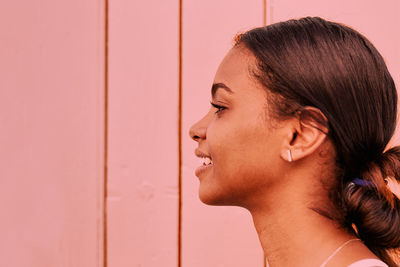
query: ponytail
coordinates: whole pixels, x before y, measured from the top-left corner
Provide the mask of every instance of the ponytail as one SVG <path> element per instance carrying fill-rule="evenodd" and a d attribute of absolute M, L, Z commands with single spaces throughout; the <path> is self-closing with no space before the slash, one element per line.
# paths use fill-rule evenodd
<path fill-rule="evenodd" d="M 364 185 L 358 185 L 351 182 L 343 189 L 341 198 L 344 202 L 344 225 L 349 229 L 353 228 L 358 236 L 366 245 L 370 250 L 387 263 L 390 267 L 399 266 L 393 259 L 396 255 L 391 255 L 396 249 L 400 248 L 400 200 L 388 185 L 389 180 L 391 179 L 400 184 L 400 147 L 394 147 L 384 153 L 380 159 L 369 164 L 362 174 L 362 179 L 367 183 Z"/>

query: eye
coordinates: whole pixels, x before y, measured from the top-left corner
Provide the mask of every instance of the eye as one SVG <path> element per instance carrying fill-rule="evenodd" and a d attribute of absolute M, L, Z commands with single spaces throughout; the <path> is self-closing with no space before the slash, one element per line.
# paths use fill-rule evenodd
<path fill-rule="evenodd" d="M 217 105 L 211 102 L 209 103 L 214 107 L 218 109 L 215 113 L 216 113 L 216 114 L 225 109 L 227 109 L 225 107 Z"/>

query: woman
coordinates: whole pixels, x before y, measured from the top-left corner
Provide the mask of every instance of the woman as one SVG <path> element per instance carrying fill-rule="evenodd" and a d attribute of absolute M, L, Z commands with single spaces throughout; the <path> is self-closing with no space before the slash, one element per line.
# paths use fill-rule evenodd
<path fill-rule="evenodd" d="M 349 27 L 317 18 L 308 17 L 298 20 L 292 20 L 254 29 L 237 36 L 235 45 L 224 58 L 217 71 L 212 88 L 212 106 L 209 112 L 190 129 L 190 136 L 199 144 L 194 154 L 204 159 L 204 164 L 195 171 L 200 181 L 199 196 L 202 202 L 211 205 L 232 205 L 244 207 L 250 211 L 264 252 L 271 267 L 302 266 L 350 267 L 367 266 L 399 266 L 397 250 L 400 246 L 400 200 L 387 184 L 400 182 L 400 147 L 387 147 L 396 127 L 397 95 L 394 83 L 380 54 L 366 38 Z"/>

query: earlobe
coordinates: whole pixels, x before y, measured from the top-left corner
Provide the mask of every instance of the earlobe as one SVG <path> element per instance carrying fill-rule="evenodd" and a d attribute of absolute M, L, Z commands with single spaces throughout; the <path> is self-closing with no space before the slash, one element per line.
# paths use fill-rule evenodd
<path fill-rule="evenodd" d="M 321 145 L 325 141 L 328 130 L 326 126 L 318 122 L 315 118 L 318 116 L 318 121 L 321 117 L 321 121 L 326 120 L 325 116 L 318 109 L 311 107 L 306 107 L 303 111 L 303 113 L 305 109 L 307 113 L 314 112 L 312 115 L 308 114 L 304 116 L 300 116 L 296 123 L 294 120 L 291 124 L 292 129 L 282 150 L 281 157 L 285 160 L 289 162 L 293 162 L 308 156 L 314 153 Z"/>
<path fill-rule="evenodd" d="M 287 150 L 288 154 L 288 161 L 291 162 L 293 161 L 291 151 L 290 149 Z"/>
<path fill-rule="evenodd" d="M 291 149 L 284 149 L 283 151 L 282 149 L 281 158 L 284 160 L 290 163 L 291 161 L 292 163 L 294 159 L 293 158 L 293 157 Z"/>

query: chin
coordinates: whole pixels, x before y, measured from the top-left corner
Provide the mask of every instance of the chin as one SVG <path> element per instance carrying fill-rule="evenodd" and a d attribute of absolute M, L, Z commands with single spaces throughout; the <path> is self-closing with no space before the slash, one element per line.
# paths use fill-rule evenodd
<path fill-rule="evenodd" d="M 218 206 L 241 206 L 240 203 L 237 203 L 237 198 L 233 197 L 233 194 L 229 194 L 228 192 L 221 192 L 217 190 L 211 190 L 211 188 L 205 188 L 200 186 L 199 191 L 199 197 L 200 201 L 207 205 Z"/>

